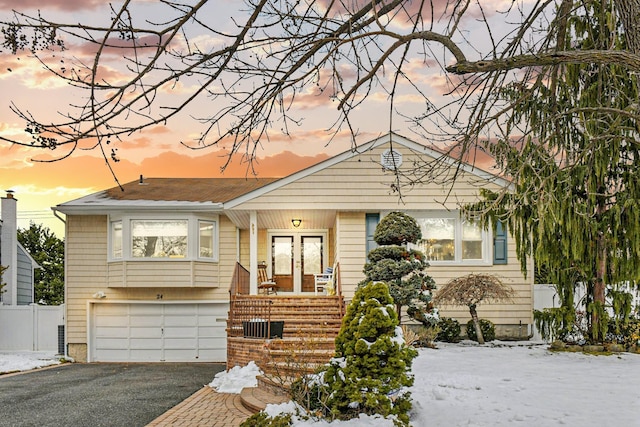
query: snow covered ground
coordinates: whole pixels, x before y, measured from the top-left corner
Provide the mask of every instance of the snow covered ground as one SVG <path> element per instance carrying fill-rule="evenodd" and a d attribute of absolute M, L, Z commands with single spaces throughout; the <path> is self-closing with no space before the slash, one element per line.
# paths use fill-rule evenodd
<path fill-rule="evenodd" d="M 553 426 L 558 425 L 587 427 L 606 426 L 640 426 L 640 355 L 626 353 L 608 356 L 596 356 L 579 353 L 550 353 L 545 345 L 522 342 L 513 343 L 495 342 L 482 346 L 469 341 L 459 344 L 438 344 L 438 349 L 421 349 L 413 365 L 415 383 L 411 390 L 414 408 L 411 421 L 414 426 L 523 426 Z M 28 352 L 0 353 L 0 373 L 22 371 L 60 363 L 53 354 Z M 212 382 L 222 392 L 238 393 L 244 386 L 255 386 L 256 367 L 251 364 L 247 367 L 216 375 Z M 364 417 L 349 422 L 297 421 L 295 427 L 354 426 L 391 427 L 391 421 L 373 417 Z M 291 408 L 292 403 L 269 407 L 267 411 L 273 414 Z"/>
<path fill-rule="evenodd" d="M 59 359 L 51 352 L 0 352 L 0 374 L 22 371 L 58 364 L 60 363 Z"/>
<path fill-rule="evenodd" d="M 528 342 L 495 342 L 482 346 L 469 341 L 458 344 L 438 344 L 438 349 L 422 349 L 412 365 L 416 383 L 412 388 L 413 408 L 411 423 L 415 426 L 544 426 L 560 425 L 588 427 L 605 426 L 640 426 L 640 355 L 626 353 L 608 356 L 596 356 L 579 353 L 549 352 L 544 344 L 533 345 Z M 391 421 L 368 417 L 357 420 L 335 423 L 299 421 L 294 426 L 356 426 L 391 427 Z M 215 380 L 221 383 L 233 383 L 238 390 L 244 381 L 254 381 L 255 369 L 239 369 L 218 375 Z M 291 403 L 266 408 L 268 413 L 274 414 L 290 409 Z"/>

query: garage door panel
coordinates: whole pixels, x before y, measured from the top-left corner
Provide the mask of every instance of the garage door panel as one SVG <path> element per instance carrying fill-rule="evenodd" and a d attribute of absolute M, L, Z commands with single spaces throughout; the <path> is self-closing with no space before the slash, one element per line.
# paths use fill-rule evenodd
<path fill-rule="evenodd" d="M 128 314 L 129 308 L 127 304 L 95 304 L 94 309 L 97 314 L 103 315 L 120 316 Z"/>
<path fill-rule="evenodd" d="M 151 315 L 144 316 L 136 315 L 132 315 L 129 319 L 130 325 L 133 325 L 143 327 L 145 326 L 161 328 L 163 323 L 162 315 L 151 316 Z"/>
<path fill-rule="evenodd" d="M 191 338 L 174 338 L 164 339 L 164 350 L 170 349 L 174 350 L 181 349 L 197 349 L 198 341 L 196 337 Z"/>
<path fill-rule="evenodd" d="M 160 355 L 157 349 L 130 349 L 128 352 L 128 361 L 139 362 L 158 362 L 164 360 L 159 359 Z"/>
<path fill-rule="evenodd" d="M 164 327 L 179 326 L 190 326 L 192 327 L 197 325 L 199 318 L 195 316 L 180 315 L 182 316 L 168 315 L 170 316 L 165 316 L 164 321 Z"/>
<path fill-rule="evenodd" d="M 113 327 L 109 326 L 100 328 L 97 336 L 103 338 L 114 338 L 127 336 L 129 328 L 125 326 L 126 327 Z"/>
<path fill-rule="evenodd" d="M 199 353 L 195 350 L 179 349 L 165 349 L 165 355 L 166 361 L 190 361 L 195 362 L 200 361 Z"/>
<path fill-rule="evenodd" d="M 196 312 L 200 305 L 194 304 L 177 304 L 173 305 L 165 305 L 165 315 L 177 315 L 190 314 Z"/>
<path fill-rule="evenodd" d="M 129 348 L 134 349 L 146 349 L 150 350 L 155 349 L 160 350 L 162 346 L 162 339 L 160 338 L 155 339 L 135 338 L 131 338 L 129 341 Z"/>
<path fill-rule="evenodd" d="M 226 318 L 228 310 L 228 303 L 147 303 L 141 302 L 111 303 L 93 303 L 91 313 L 91 361 L 179 362 L 194 361 L 222 362 L 226 360 Z"/>
<path fill-rule="evenodd" d="M 162 336 L 162 328 L 158 326 L 159 327 L 130 327 L 130 337 L 135 338 L 156 338 L 160 339 Z"/>
<path fill-rule="evenodd" d="M 140 315 L 157 315 L 161 310 L 163 306 L 154 304 L 140 304 L 130 303 L 129 306 L 129 314 L 133 316 Z"/>
<path fill-rule="evenodd" d="M 194 327 L 164 327 L 164 337 L 167 338 L 192 337 L 197 337 L 198 329 Z"/>
<path fill-rule="evenodd" d="M 129 323 L 128 319 L 127 319 L 126 315 L 117 316 L 111 315 L 106 315 L 104 316 L 100 316 L 96 318 L 95 325 L 99 327 L 118 327 L 116 326 L 124 327 L 128 327 Z"/>
<path fill-rule="evenodd" d="M 129 340 L 126 338 L 105 337 L 100 340 L 100 346 L 96 350 L 105 350 L 109 349 L 118 350 L 126 349 L 129 344 Z"/>

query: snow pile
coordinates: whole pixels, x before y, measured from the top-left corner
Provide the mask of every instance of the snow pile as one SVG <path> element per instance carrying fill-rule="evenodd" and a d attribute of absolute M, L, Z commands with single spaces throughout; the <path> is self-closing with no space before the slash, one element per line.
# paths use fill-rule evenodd
<path fill-rule="evenodd" d="M 239 394 L 244 387 L 257 387 L 257 376 L 262 375 L 262 371 L 252 360 L 249 364 L 243 367 L 236 366 L 228 371 L 224 371 L 216 374 L 213 381 L 208 385 L 221 393 L 230 393 Z"/>
<path fill-rule="evenodd" d="M 52 365 L 61 364 L 60 360 L 51 352 L 0 352 L 0 374 L 23 371 L 39 368 Z"/>

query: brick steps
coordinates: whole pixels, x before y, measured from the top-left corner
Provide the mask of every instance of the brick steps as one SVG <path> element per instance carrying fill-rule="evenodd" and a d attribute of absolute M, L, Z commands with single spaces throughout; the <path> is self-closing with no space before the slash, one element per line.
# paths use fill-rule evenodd
<path fill-rule="evenodd" d="M 258 386 L 245 388 L 240 392 L 240 401 L 245 408 L 254 413 L 264 410 L 267 404 L 278 404 L 286 402 L 291 399 L 288 393 L 288 388 L 271 380 L 268 377 L 260 376 L 257 378 L 258 382 Z"/>
<path fill-rule="evenodd" d="M 335 338 L 338 334 L 342 323 L 342 316 L 344 312 L 344 303 L 341 297 L 333 296 L 237 296 L 243 307 L 250 306 L 255 301 L 264 305 L 268 301 L 270 321 L 280 321 L 284 322 L 282 339 L 266 339 L 237 336 L 229 336 L 227 341 L 228 355 L 228 368 L 238 365 L 243 366 L 253 359 L 266 374 L 276 373 L 279 377 L 283 374 L 294 377 L 311 372 L 318 366 L 327 363 L 333 355 Z"/>

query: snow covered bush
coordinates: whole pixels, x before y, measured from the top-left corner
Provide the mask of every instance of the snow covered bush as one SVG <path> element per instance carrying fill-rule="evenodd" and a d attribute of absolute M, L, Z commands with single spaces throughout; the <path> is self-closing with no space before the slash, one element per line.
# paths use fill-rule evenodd
<path fill-rule="evenodd" d="M 456 319 L 452 318 L 448 318 L 442 317 L 438 323 L 439 331 L 436 340 L 451 343 L 455 343 L 460 341 L 460 336 L 461 330 L 460 323 Z"/>
<path fill-rule="evenodd" d="M 412 362 L 418 352 L 405 344 L 388 286 L 383 282 L 371 282 L 358 288 L 343 320 L 341 330 L 336 340 L 335 356 L 327 367 L 323 377 L 327 395 L 325 414 L 331 419 L 347 419 L 356 418 L 360 414 L 393 416 L 397 425 L 409 425 L 408 411 L 411 407 L 410 393 L 405 389 L 413 384 L 413 377 L 410 372 Z"/>

